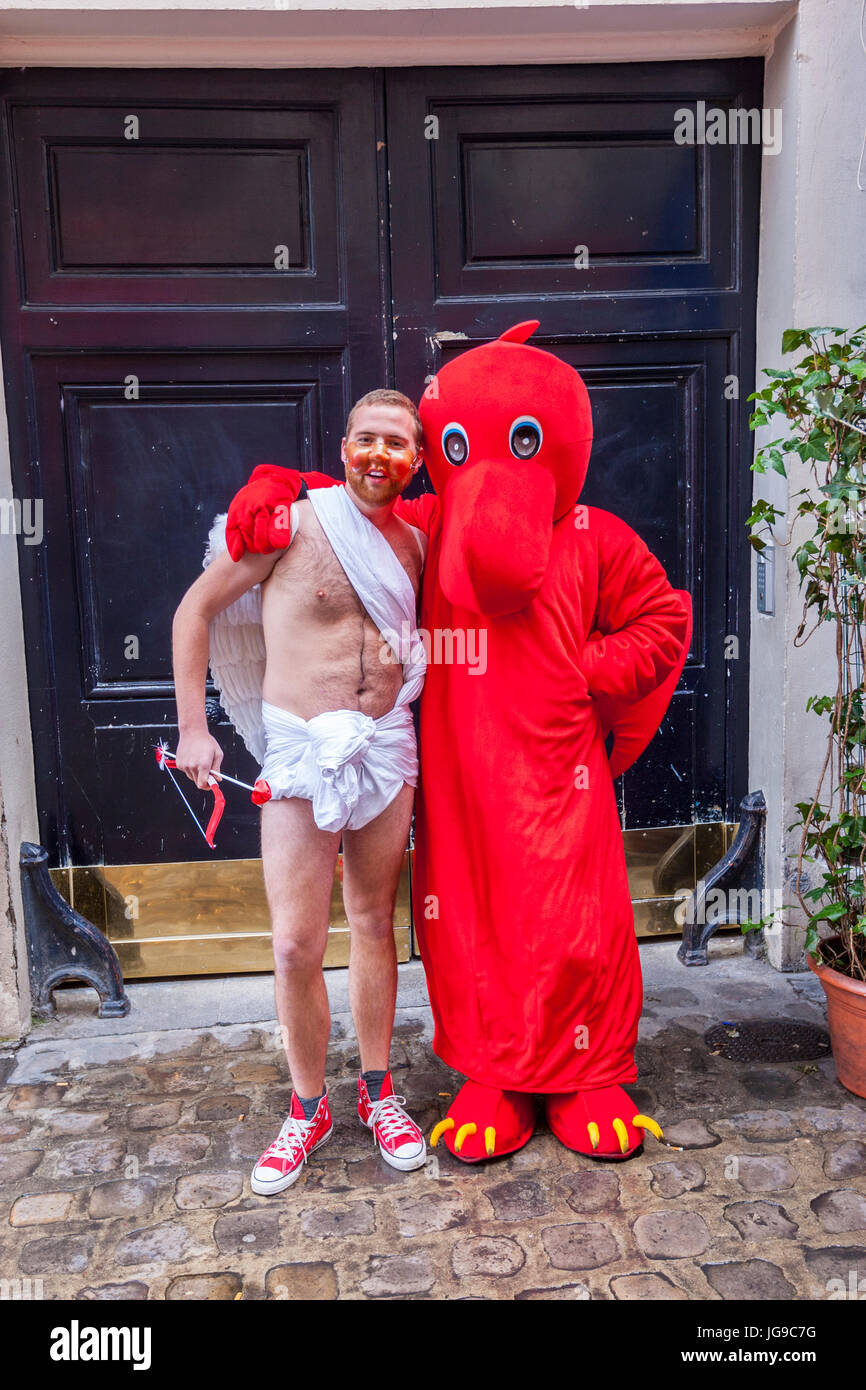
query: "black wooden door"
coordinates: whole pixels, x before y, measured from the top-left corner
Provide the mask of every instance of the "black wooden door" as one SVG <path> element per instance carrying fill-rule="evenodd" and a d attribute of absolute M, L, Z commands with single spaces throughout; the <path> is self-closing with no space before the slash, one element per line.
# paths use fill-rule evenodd
<path fill-rule="evenodd" d="M 595 439 L 583 501 L 622 515 L 661 559 L 673 584 L 692 593 L 695 619 L 691 655 L 661 731 L 618 788 L 625 829 L 731 819 L 746 788 L 747 760 L 749 560 L 743 525 L 750 505 L 748 394 L 752 387 L 760 167 L 760 146 L 677 144 L 675 112 L 704 100 L 708 107 L 761 108 L 762 63 L 750 61 L 599 66 L 394 70 L 387 77 L 395 375 L 403 390 L 416 394 L 447 358 L 525 318 L 541 320 L 532 342 L 552 350 L 581 371 L 591 396 Z M 739 655 L 726 658 L 726 636 L 738 637 Z"/>
<path fill-rule="evenodd" d="M 7 251 L 3 259 L 3 351 L 17 495 L 44 501 L 44 542 L 20 548 L 41 837 L 56 863 L 143 863 L 212 857 L 178 798 L 162 785 L 150 749 L 160 734 L 175 740 L 170 638 L 173 609 L 200 569 L 208 527 L 256 462 L 273 461 L 309 468 L 338 453 L 348 403 L 387 377 L 382 210 L 381 78 L 369 70 L 346 72 L 166 72 L 28 73 L 4 78 Z M 229 797 L 217 857 L 258 855 L 258 814 L 242 793 Z M 256 772 L 251 758 L 225 723 L 218 734 L 239 777 Z"/>
<path fill-rule="evenodd" d="M 170 664 L 170 619 L 181 594 L 199 571 L 207 526 L 256 462 L 271 460 L 339 472 L 338 445 L 348 404 L 366 389 L 388 382 L 416 397 L 446 356 L 528 317 L 542 320 L 536 339 L 581 369 L 592 395 L 596 440 L 584 500 L 622 514 L 659 554 L 673 582 L 695 596 L 695 638 L 682 686 L 659 736 L 621 790 L 627 827 L 730 818 L 746 783 L 748 557 L 741 527 L 747 506 L 745 395 L 751 389 L 759 163 L 754 147 L 675 145 L 673 110 L 693 103 L 760 106 L 761 64 L 749 61 L 700 64 L 303 72 L 27 72 L 3 77 L 6 252 L 2 253 L 2 344 L 16 496 L 44 501 L 44 543 L 19 545 L 41 836 L 56 864 L 131 864 L 213 858 L 176 798 L 161 794 L 150 748 L 159 735 L 175 736 Z M 241 793 L 229 798 L 216 858 L 257 856 L 258 815 Z M 227 766 L 243 777 L 256 769 L 224 721 L 219 726 Z M 739 659 L 725 661 L 725 635 L 739 635 Z M 739 378 L 739 399 L 727 399 L 725 380 Z"/>

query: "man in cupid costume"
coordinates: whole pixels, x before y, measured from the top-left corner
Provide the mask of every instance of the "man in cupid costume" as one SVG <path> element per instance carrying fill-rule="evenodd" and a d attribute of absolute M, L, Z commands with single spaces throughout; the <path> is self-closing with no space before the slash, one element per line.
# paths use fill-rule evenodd
<path fill-rule="evenodd" d="M 250 1186 L 258 1194 L 278 1193 L 296 1181 L 309 1154 L 329 1138 L 333 1128 L 324 1076 L 330 1017 L 322 964 L 328 934 L 330 894 L 342 834 L 343 898 L 351 933 L 349 992 L 361 1058 L 358 1110 L 388 1164 L 405 1171 L 425 1164 L 425 1139 L 393 1091 L 388 1065 L 398 979 L 392 915 L 419 771 L 411 703 L 421 692 L 427 663 L 416 627 L 416 602 L 427 539 L 394 513 L 394 503 L 420 466 L 420 425 L 414 404 L 398 392 L 371 391 L 351 410 L 341 450 L 347 486 L 317 492 L 291 507 L 289 547 L 232 561 L 225 550 L 225 517 L 216 519 L 204 572 L 187 592 L 175 615 L 173 641 L 179 736 L 176 765 L 204 789 L 221 766 L 223 750 L 207 730 L 204 700 L 208 659 L 226 711 L 259 762 L 271 796 L 262 806 L 262 861 L 273 930 L 276 1005 L 293 1085 L 290 1112 L 276 1139 L 256 1163 Z M 388 647 L 381 633 L 411 634 L 399 651 Z"/>
<path fill-rule="evenodd" d="M 622 1085 L 636 1080 L 634 1050 L 642 1001 L 641 974 L 614 781 L 642 754 L 666 712 L 689 649 L 692 617 L 689 593 L 675 589 L 642 539 L 614 514 L 579 502 L 593 441 L 589 398 L 581 377 L 567 363 L 528 342 L 538 323 L 515 324 L 498 339 L 454 356 L 441 367 L 420 403 L 424 457 L 436 495 L 397 503 L 397 513 L 427 531 L 429 539 L 421 606 L 422 632 L 484 633 L 487 664 L 483 675 L 464 664 L 431 662 L 420 707 L 420 779 L 415 840 L 414 912 L 435 1023 L 433 1051 L 467 1078 L 432 1137 L 469 1164 L 514 1151 L 531 1139 L 540 1099 L 552 1132 L 569 1148 L 594 1159 L 627 1159 L 640 1150 L 646 1129 L 662 1137 L 656 1121 L 639 1113 Z M 231 504 L 226 539 L 234 557 L 280 544 L 279 513 L 299 493 L 300 474 L 263 465 Z M 306 473 L 308 488 L 334 481 Z"/>

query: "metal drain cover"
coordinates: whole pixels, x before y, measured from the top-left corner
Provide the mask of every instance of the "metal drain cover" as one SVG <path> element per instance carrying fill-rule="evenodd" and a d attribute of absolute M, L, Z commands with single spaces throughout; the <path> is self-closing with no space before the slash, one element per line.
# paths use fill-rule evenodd
<path fill-rule="evenodd" d="M 704 1040 L 708 1048 L 729 1060 L 744 1062 L 754 1061 L 777 1062 L 819 1059 L 829 1055 L 831 1050 L 829 1035 L 825 1029 L 808 1022 L 771 1019 L 736 1022 L 724 1022 L 714 1026 L 705 1033 Z"/>

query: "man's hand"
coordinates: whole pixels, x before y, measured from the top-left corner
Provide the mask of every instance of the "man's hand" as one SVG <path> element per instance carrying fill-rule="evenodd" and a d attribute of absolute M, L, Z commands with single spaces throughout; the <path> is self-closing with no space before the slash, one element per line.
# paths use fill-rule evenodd
<path fill-rule="evenodd" d="M 290 508 L 299 495 L 303 482 L 301 472 L 275 465 L 260 465 L 254 469 L 247 483 L 233 498 L 228 511 L 226 529 L 226 546 L 232 560 L 238 562 L 245 552 L 267 553 L 286 548 L 291 541 Z"/>
<path fill-rule="evenodd" d="M 176 751 L 176 768 L 185 773 L 201 790 L 208 789 L 208 777 L 211 772 L 218 773 L 223 759 L 223 751 L 214 737 L 207 730 L 197 733 L 180 734 Z"/>

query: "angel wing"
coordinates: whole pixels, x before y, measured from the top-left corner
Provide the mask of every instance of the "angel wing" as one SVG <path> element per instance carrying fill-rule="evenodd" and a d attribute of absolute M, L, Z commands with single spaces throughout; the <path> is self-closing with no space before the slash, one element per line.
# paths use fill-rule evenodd
<path fill-rule="evenodd" d="M 262 686 L 266 660 L 266 653 L 262 623 L 261 589 L 258 583 L 214 618 L 209 627 L 210 668 L 213 680 L 220 693 L 220 703 L 230 721 L 259 765 L 264 761 L 266 742 L 261 716 Z M 216 517 L 210 531 L 203 561 L 204 569 L 226 548 L 225 533 L 227 513 Z M 294 534 L 297 514 L 292 506 L 291 525 Z"/>

